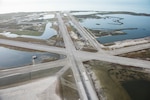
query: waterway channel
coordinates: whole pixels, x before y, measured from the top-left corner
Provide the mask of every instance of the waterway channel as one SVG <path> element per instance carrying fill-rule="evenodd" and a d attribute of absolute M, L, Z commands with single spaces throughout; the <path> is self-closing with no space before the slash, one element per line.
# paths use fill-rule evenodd
<path fill-rule="evenodd" d="M 52 27 L 52 23 L 50 22 L 48 22 L 45 27 L 45 29 L 43 33 L 41 34 L 43 35 L 38 36 L 24 35 L 18 35 L 10 32 L 6 32 L 0 33 L 0 35 L 2 35 L 8 37 L 15 38 L 19 37 L 28 38 L 38 39 L 42 39 L 45 40 L 50 38 L 56 35 L 57 35 L 57 31 L 53 28 Z"/>
<path fill-rule="evenodd" d="M 57 35 L 57 31 L 54 29 L 50 27 L 52 27 L 52 23 L 50 22 L 49 21 L 46 25 L 45 30 L 41 36 L 33 36 L 25 35 L 21 35 L 21 37 L 33 38 L 36 39 L 48 39 L 52 37 L 53 36 Z"/>

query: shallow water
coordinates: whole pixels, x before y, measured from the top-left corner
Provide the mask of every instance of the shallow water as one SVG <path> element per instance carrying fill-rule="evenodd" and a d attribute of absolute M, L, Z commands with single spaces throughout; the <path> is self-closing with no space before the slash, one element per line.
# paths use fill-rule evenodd
<path fill-rule="evenodd" d="M 93 17 L 86 18 L 82 18 L 78 17 L 80 20 L 80 24 L 89 29 L 103 31 L 109 32 L 110 31 L 118 30 L 118 29 L 126 33 L 127 34 L 117 35 L 110 35 L 98 37 L 97 40 L 101 43 L 108 43 L 113 42 L 120 41 L 128 39 L 135 39 L 142 38 L 150 36 L 150 16 L 141 16 L 125 14 L 96 14 L 91 16 L 95 16 L 95 18 Z"/>
<path fill-rule="evenodd" d="M 40 63 L 45 60 L 50 59 L 54 59 L 52 58 L 59 59 L 62 57 L 58 54 L 51 53 L 45 52 L 41 52 L 37 51 L 33 52 L 34 51 L 29 51 L 23 50 L 25 51 L 11 49 L 4 47 L 0 47 L 0 69 L 4 69 L 9 68 L 18 67 L 32 64 L 32 56 L 35 56 L 36 54 L 37 58 L 36 60 L 35 58 L 35 63 Z"/>

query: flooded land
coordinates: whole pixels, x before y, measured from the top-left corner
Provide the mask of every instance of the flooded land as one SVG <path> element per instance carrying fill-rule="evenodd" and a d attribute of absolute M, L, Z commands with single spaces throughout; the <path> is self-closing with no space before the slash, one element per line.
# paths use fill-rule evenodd
<path fill-rule="evenodd" d="M 64 58 L 64 55 L 61 55 L 53 53 L 39 51 L 28 49 L 19 48 L 7 46 L 0 46 L 0 60 L 1 58 L 0 63 L 0 70 L 10 68 L 25 66 L 29 65 L 42 63 L 47 62 L 53 61 Z M 32 57 L 35 56 L 36 56 L 36 59 L 35 59 Z M 33 62 L 33 58 L 34 59 L 34 62 Z"/>
<path fill-rule="evenodd" d="M 108 100 L 149 100 L 150 98 L 149 94 L 150 90 L 150 73 L 143 71 L 145 70 L 137 67 L 120 65 L 112 63 L 99 61 L 95 60 L 91 60 L 84 63 L 84 64 L 89 72 L 93 80 L 94 85 L 95 83 L 96 90 L 99 96 L 99 98 L 102 98 Z"/>
<path fill-rule="evenodd" d="M 43 44 L 56 46 L 63 47 L 64 47 L 63 40 L 59 33 L 59 30 L 57 20 L 55 16 L 55 12 L 33 12 L 31 13 L 18 13 L 2 14 L 0 18 L 0 38 L 4 38 L 9 39 L 23 41 L 27 42 L 29 41 L 34 43 L 38 43 L 37 40 Z"/>
<path fill-rule="evenodd" d="M 149 37 L 150 35 L 150 24 L 148 23 L 150 20 L 150 14 L 139 13 L 127 12 L 104 12 L 94 11 L 92 12 L 72 12 L 72 13 L 79 21 L 81 25 L 89 30 L 94 33 L 95 37 L 96 37 L 97 41 L 103 44 L 119 41 L 130 39 L 136 39 L 140 38 Z"/>

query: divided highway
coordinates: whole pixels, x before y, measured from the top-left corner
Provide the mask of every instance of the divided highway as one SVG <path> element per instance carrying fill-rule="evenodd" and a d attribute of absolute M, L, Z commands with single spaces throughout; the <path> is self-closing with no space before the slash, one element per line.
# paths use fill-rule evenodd
<path fill-rule="evenodd" d="M 90 82 L 86 73 L 86 71 L 83 66 L 82 62 L 79 57 L 76 56 L 75 52 L 76 50 L 73 43 L 71 39 L 64 23 L 60 15 L 60 14 L 57 13 L 57 16 L 60 30 L 61 30 L 65 44 L 67 52 L 67 55 L 69 63 L 74 75 L 75 79 L 78 89 L 81 99 L 82 100 L 98 100 L 98 98 L 94 89 Z"/>
<path fill-rule="evenodd" d="M 56 47 L 43 45 L 39 44 L 28 43 L 19 41 L 14 41 L 10 40 L 0 39 L 0 44 L 2 44 L 19 47 L 30 49 L 37 50 L 45 51 L 54 53 L 63 54 L 67 56 L 67 58 L 51 62 L 27 66 L 17 68 L 2 70 L 0 70 L 0 78 L 4 78 L 7 77 L 36 71 L 53 68 L 63 66 L 65 66 L 61 69 L 56 74 L 58 77 L 62 75 L 70 68 L 72 69 L 80 96 L 80 100 L 99 100 L 92 82 L 86 71 L 86 70 L 83 65 L 83 61 L 92 60 L 97 60 L 124 65 L 133 66 L 142 68 L 146 68 L 150 69 L 150 62 L 148 61 L 141 60 L 129 58 L 114 56 L 115 55 L 129 52 L 144 49 L 150 48 L 150 43 L 146 44 L 129 47 L 119 49 L 111 51 L 106 51 L 102 50 L 102 45 L 98 43 L 94 37 L 76 21 L 74 17 L 67 12 L 68 17 L 69 17 L 76 27 L 76 28 L 84 39 L 89 42 L 92 46 L 98 50 L 98 52 L 94 53 L 90 52 L 80 51 L 76 50 L 76 49 L 72 40 L 68 32 L 65 24 L 59 12 L 56 15 L 58 19 L 58 21 L 59 29 L 62 34 L 64 40 L 65 48 Z M 2 89 L 1 92 L 3 91 Z"/>
<path fill-rule="evenodd" d="M 0 70 L 0 78 L 3 78 L 16 75 L 27 73 L 32 72 L 38 71 L 42 70 L 47 69 L 58 67 L 62 67 L 65 66 L 67 60 L 66 59 L 63 59 L 59 60 L 51 62 L 44 63 L 32 65 L 21 67 L 20 67 L 9 69 Z"/>
<path fill-rule="evenodd" d="M 68 12 L 66 12 L 66 13 L 73 23 L 80 34 L 83 38 L 87 41 L 97 50 L 101 53 L 104 53 L 104 51 L 100 48 L 104 46 L 99 43 L 98 42 L 88 31 L 79 24 L 79 22 L 77 22 L 73 16 Z"/>

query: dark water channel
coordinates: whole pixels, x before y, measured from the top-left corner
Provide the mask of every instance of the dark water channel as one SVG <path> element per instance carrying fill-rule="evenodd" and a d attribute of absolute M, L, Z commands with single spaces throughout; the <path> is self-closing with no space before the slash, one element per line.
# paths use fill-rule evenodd
<path fill-rule="evenodd" d="M 25 49 L 15 49 L 4 47 L 0 47 L 0 69 L 4 69 L 9 68 L 18 67 L 27 65 L 31 65 L 33 62 L 32 63 L 32 59 L 33 61 L 32 56 L 37 56 L 37 58 L 35 60 L 35 64 L 36 64 L 49 61 L 57 60 L 63 58 L 63 56 L 58 54 L 51 53 L 45 52 L 36 51 Z"/>
<path fill-rule="evenodd" d="M 132 80 L 134 81 L 124 82 L 122 85 L 126 90 L 130 96 L 132 100 L 150 100 L 150 81 L 142 80 Z"/>
<path fill-rule="evenodd" d="M 119 65 L 120 64 L 115 64 L 106 62 L 92 60 L 94 61 L 85 62 L 92 67 L 89 67 L 95 74 L 97 78 L 97 79 L 100 83 L 101 86 L 99 87 L 101 91 L 100 93 L 99 91 L 99 95 L 103 95 L 103 97 L 108 98 L 105 100 L 150 100 L 150 73 L 144 71 L 143 69 L 135 67 Z"/>

